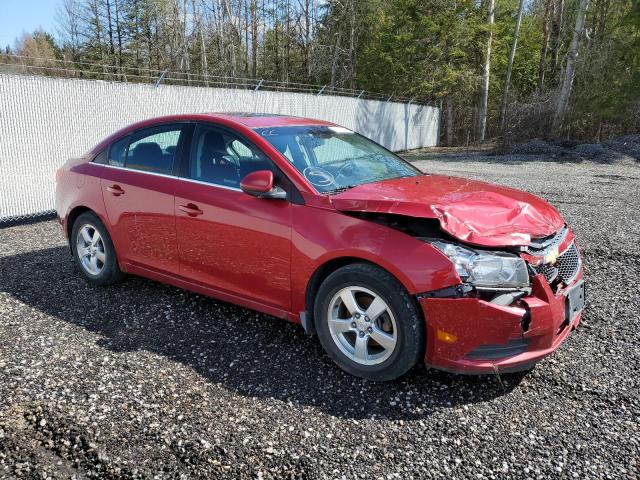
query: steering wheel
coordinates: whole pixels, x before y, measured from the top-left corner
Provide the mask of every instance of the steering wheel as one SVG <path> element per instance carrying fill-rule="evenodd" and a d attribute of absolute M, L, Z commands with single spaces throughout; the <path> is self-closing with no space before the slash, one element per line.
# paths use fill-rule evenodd
<path fill-rule="evenodd" d="M 335 177 L 344 176 L 343 171 L 347 169 L 348 168 L 352 168 L 355 166 L 353 160 L 351 159 L 347 159 L 341 167 L 339 167 L 337 171 Z"/>
<path fill-rule="evenodd" d="M 306 167 L 303 171 L 303 176 L 313 185 L 317 187 L 327 187 L 333 185 L 337 185 L 335 178 L 330 172 L 320 167 L 313 167 Z"/>

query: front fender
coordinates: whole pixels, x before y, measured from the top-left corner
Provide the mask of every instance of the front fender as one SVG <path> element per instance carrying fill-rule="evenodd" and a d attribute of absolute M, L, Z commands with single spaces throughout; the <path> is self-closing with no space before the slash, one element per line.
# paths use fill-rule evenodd
<path fill-rule="evenodd" d="M 292 218 L 292 261 L 291 265 L 292 303 L 292 312 L 300 312 L 305 310 L 305 296 L 307 287 L 315 272 L 329 262 L 342 258 L 357 258 L 376 264 L 390 273 L 401 283 L 410 294 L 415 294 L 459 284 L 460 280 L 451 261 L 439 251 L 430 245 L 409 235 L 389 227 L 341 213 L 335 210 L 298 205 L 293 205 Z"/>

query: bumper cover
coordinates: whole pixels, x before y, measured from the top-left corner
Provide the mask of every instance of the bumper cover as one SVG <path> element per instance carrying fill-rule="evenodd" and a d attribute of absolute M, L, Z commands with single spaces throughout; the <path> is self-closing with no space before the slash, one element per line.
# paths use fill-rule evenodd
<path fill-rule="evenodd" d="M 581 313 L 568 314 L 566 310 L 566 293 L 582 280 L 582 270 L 573 283 L 554 294 L 542 274 L 533 278 L 531 295 L 523 298 L 514 306 L 502 306 L 475 298 L 419 298 L 426 321 L 427 329 L 427 345 L 425 361 L 428 366 L 450 372 L 472 374 L 513 372 L 527 369 L 541 359 L 555 351 L 566 338 L 569 332 L 577 327 L 581 319 Z"/>

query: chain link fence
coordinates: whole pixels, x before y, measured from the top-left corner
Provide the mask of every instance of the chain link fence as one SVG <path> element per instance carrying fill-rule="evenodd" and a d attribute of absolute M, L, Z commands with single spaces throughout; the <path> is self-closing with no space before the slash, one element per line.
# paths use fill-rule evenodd
<path fill-rule="evenodd" d="M 244 88 L 210 84 L 203 86 L 166 84 L 167 75 L 162 81 L 134 83 L 121 81 L 55 77 L 38 75 L 35 66 L 17 66 L 24 70 L 8 72 L 3 64 L 0 73 L 0 212 L 0 226 L 52 215 L 54 206 L 55 172 L 68 158 L 80 156 L 109 134 L 133 122 L 161 115 L 215 111 L 247 111 L 285 114 L 328 120 L 354 130 L 395 151 L 436 145 L 439 134 L 439 109 L 433 106 L 415 104 L 409 101 L 401 103 L 392 99 L 382 100 L 335 94 L 325 95 L 325 91 L 287 91 L 263 88 Z"/>
<path fill-rule="evenodd" d="M 347 88 L 327 84 L 323 85 L 297 82 L 281 81 L 259 78 L 248 78 L 194 73 L 181 71 L 161 70 L 148 67 L 134 67 L 102 64 L 7 54 L 0 53 L 0 73 L 47 76 L 63 78 L 88 79 L 134 83 L 149 83 L 154 84 L 209 87 L 270 91 L 278 91 L 304 93 L 315 95 L 328 95 L 387 101 L 417 103 L 424 105 L 436 105 L 436 101 L 400 95 Z"/>

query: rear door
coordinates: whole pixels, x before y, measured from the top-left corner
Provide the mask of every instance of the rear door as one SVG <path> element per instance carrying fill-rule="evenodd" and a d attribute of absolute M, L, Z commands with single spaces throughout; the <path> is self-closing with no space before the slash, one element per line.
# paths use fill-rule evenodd
<path fill-rule="evenodd" d="M 240 191 L 240 180 L 248 173 L 259 170 L 272 170 L 278 182 L 287 190 L 288 186 L 270 160 L 253 145 L 228 130 L 210 125 L 198 125 L 193 135 L 188 168 L 178 183 L 176 190 L 176 222 L 181 275 L 203 285 L 273 307 L 289 311 L 290 305 L 291 209 L 290 200 L 260 199 Z"/>
<path fill-rule="evenodd" d="M 120 260 L 135 265 L 158 271 L 177 273 L 179 268 L 174 211 L 174 196 L 177 180 L 174 173 L 188 126 L 184 124 L 165 124 L 137 131 L 111 145 L 101 181 L 102 193 Z"/>

